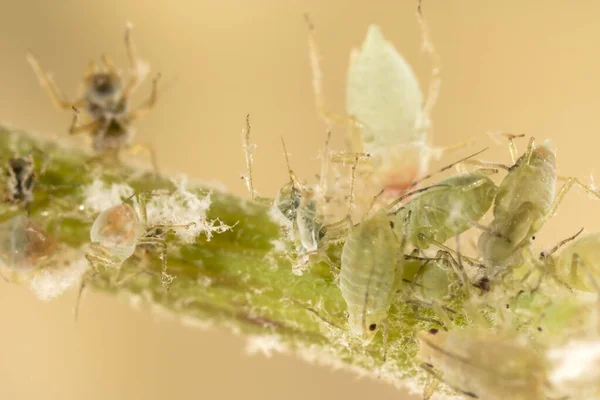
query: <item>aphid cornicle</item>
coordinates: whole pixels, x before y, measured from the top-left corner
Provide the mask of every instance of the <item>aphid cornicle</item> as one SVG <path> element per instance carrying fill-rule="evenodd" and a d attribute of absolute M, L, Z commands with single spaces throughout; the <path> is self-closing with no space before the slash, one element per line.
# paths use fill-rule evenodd
<path fill-rule="evenodd" d="M 53 254 L 57 248 L 58 244 L 55 239 L 51 236 L 38 224 L 25 215 L 20 214 L 0 224 L 0 260 L 5 267 L 19 271 L 24 271 L 39 267 L 42 262 Z"/>
<path fill-rule="evenodd" d="M 483 400 L 545 400 L 544 387 L 547 378 L 546 363 L 542 356 L 530 347 L 515 339 L 498 334 L 466 328 L 444 332 L 435 330 L 418 334 L 419 344 L 419 358 L 425 363 L 423 368 L 436 376 L 450 387 L 468 397 Z M 440 371 L 439 377 L 436 371 Z"/>
<path fill-rule="evenodd" d="M 30 155 L 26 157 L 13 157 L 8 160 L 6 171 L 7 180 L 6 187 L 6 200 L 13 204 L 23 204 L 27 209 L 34 198 L 34 186 L 37 180 L 37 175 L 35 171 L 34 158 Z"/>
<path fill-rule="evenodd" d="M 125 39 L 131 74 L 129 79 L 125 81 L 108 56 L 102 56 L 102 66 L 98 66 L 92 61 L 88 67 L 83 78 L 84 94 L 78 99 L 72 102 L 66 99 L 50 75 L 43 71 L 37 58 L 29 51 L 27 58 L 39 80 L 42 86 L 46 90 L 54 104 L 61 110 L 76 110 L 69 132 L 72 134 L 89 133 L 93 141 L 93 147 L 96 151 L 116 153 L 121 150 L 130 146 L 133 137 L 132 122 L 150 111 L 156 103 L 158 75 L 153 81 L 152 91 L 147 101 L 135 110 L 129 110 L 129 98 L 141 82 L 141 73 L 140 62 L 137 57 L 130 36 L 131 27 L 127 25 L 125 35 Z M 84 110 L 90 120 L 79 125 L 79 109 Z M 142 148 L 150 151 L 155 169 L 156 167 L 153 150 L 148 145 L 140 146 L 133 149 Z"/>
<path fill-rule="evenodd" d="M 398 280 L 402 275 L 403 258 L 401 252 L 401 243 L 392 229 L 389 218 L 383 210 L 354 227 L 348 235 L 343 247 L 341 259 L 340 286 L 341 291 L 348 308 L 348 322 L 350 330 L 353 334 L 362 338 L 365 344 L 369 343 L 375 336 L 380 327 L 386 322 L 388 311 L 393 299 Z"/>
<path fill-rule="evenodd" d="M 496 195 L 497 188 L 493 181 L 487 176 L 495 171 L 489 170 L 482 170 L 471 173 L 454 176 L 438 182 L 440 187 L 422 194 L 408 202 L 396 212 L 395 221 L 396 229 L 405 229 L 407 233 L 407 240 L 415 246 L 424 249 L 428 248 L 432 240 L 441 243 L 466 231 L 479 221 L 491 206 Z M 406 216 L 410 212 L 412 217 L 407 220 Z M 404 220 L 408 224 L 405 228 Z"/>

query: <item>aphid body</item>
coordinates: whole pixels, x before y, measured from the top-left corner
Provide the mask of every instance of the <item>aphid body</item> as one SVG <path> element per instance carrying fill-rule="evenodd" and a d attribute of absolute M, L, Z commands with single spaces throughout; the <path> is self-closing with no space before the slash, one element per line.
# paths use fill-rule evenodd
<path fill-rule="evenodd" d="M 7 180 L 6 187 L 6 200 L 13 204 L 23 204 L 27 207 L 32 202 L 34 198 L 33 192 L 35 183 L 37 179 L 34 162 L 31 155 L 27 157 L 13 157 L 9 159 L 6 169 Z"/>
<path fill-rule="evenodd" d="M 39 267 L 42 262 L 53 254 L 57 247 L 57 242 L 38 224 L 25 215 L 20 214 L 0 224 L 0 260 L 5 267 L 20 271 L 30 270 L 34 268 Z"/>
<path fill-rule="evenodd" d="M 121 204 L 111 207 L 103 211 L 98 215 L 93 224 L 90 233 L 90 238 L 93 246 L 88 258 L 92 263 L 99 262 L 108 267 L 118 267 L 128 258 L 132 256 L 135 251 L 138 241 L 143 232 L 143 228 L 133 207 L 125 202 Z"/>
<path fill-rule="evenodd" d="M 436 187 L 408 201 L 396 214 L 394 220 L 396 229 L 405 230 L 407 237 L 407 241 L 420 248 L 427 249 L 431 243 L 430 239 L 441 243 L 466 231 L 479 221 L 492 205 L 497 191 L 495 183 L 482 171 L 454 176 L 441 181 Z M 412 215 L 407 219 L 408 213 Z"/>
<path fill-rule="evenodd" d="M 481 235 L 478 242 L 478 251 L 482 258 L 491 264 L 497 266 L 504 266 L 511 262 L 519 253 L 519 249 L 527 245 L 533 236 L 543 225 L 550 214 L 555 198 L 556 175 L 555 155 L 548 145 L 534 146 L 532 139 L 527 150 L 510 169 L 498 188 L 493 209 L 493 219 L 488 231 L 484 231 Z"/>
<path fill-rule="evenodd" d="M 398 280 L 402 277 L 403 258 L 400 252 L 401 245 L 390 225 L 389 218 L 385 212 L 381 211 L 353 228 L 348 235 L 343 247 L 341 259 L 340 286 L 342 295 L 347 305 L 349 317 L 348 322 L 351 333 L 362 338 L 366 345 L 373 339 L 381 325 L 386 322 L 388 311 L 393 299 Z"/>
<path fill-rule="evenodd" d="M 440 379 L 453 389 L 469 397 L 484 400 L 540 400 L 547 399 L 544 395 L 544 384 L 546 380 L 546 365 L 544 359 L 530 347 L 511 338 L 489 332 L 470 329 L 458 329 L 447 332 L 438 331 L 420 332 L 418 338 L 420 343 L 419 356 L 431 373 L 440 372 Z"/>
<path fill-rule="evenodd" d="M 427 143 L 427 122 L 423 110 L 423 95 L 413 69 L 396 50 L 392 44 L 385 39 L 379 27 L 371 25 L 368 30 L 365 42 L 360 50 L 354 50 L 351 56 L 347 79 L 346 108 L 349 115 L 358 122 L 360 138 L 356 142 L 354 151 L 363 151 L 370 154 L 373 168 L 384 188 L 404 189 L 426 172 L 430 152 Z"/>
<path fill-rule="evenodd" d="M 103 56 L 101 67 L 92 61 L 89 65 L 83 78 L 84 91 L 81 97 L 74 101 L 67 101 L 50 75 L 43 71 L 37 58 L 30 52 L 27 57 L 42 86 L 46 89 L 51 99 L 58 108 L 65 110 L 75 109 L 76 113 L 69 131 L 71 134 L 84 133 L 89 133 L 93 141 L 93 148 L 98 151 L 117 151 L 129 146 L 133 137 L 133 131 L 130 125 L 136 119 L 148 113 L 153 107 L 156 101 L 156 90 L 158 77 L 154 79 L 152 91 L 148 100 L 141 106 L 133 111 L 129 109 L 129 98 L 138 86 L 142 79 L 142 64 L 137 58 L 130 37 L 130 26 L 128 26 L 125 35 L 126 48 L 130 63 L 131 77 L 125 81 L 108 56 Z M 79 125 L 79 108 L 85 112 L 90 119 Z"/>

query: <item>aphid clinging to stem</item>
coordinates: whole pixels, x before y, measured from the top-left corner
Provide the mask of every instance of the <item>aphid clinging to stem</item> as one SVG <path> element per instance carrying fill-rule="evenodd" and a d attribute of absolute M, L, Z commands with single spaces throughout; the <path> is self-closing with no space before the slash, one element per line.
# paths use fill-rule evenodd
<path fill-rule="evenodd" d="M 41 84 L 57 108 L 70 111 L 76 110 L 69 132 L 71 134 L 88 133 L 92 136 L 94 150 L 101 152 L 107 152 L 117 155 L 119 151 L 130 147 L 133 137 L 132 122 L 150 112 L 156 103 L 159 74 L 153 80 L 152 92 L 146 102 L 134 110 L 129 110 L 129 98 L 142 81 L 142 63 L 137 57 L 130 35 L 131 25 L 127 24 L 125 32 L 125 43 L 130 66 L 130 76 L 126 81 L 108 56 L 103 55 L 100 67 L 93 60 L 89 63 L 83 78 L 84 93 L 77 99 L 73 101 L 66 99 L 54 81 L 51 75 L 43 70 L 38 60 L 31 52 L 27 53 L 27 58 Z M 134 152 L 144 148 L 150 152 L 155 169 L 157 168 L 153 149 L 147 145 L 140 145 L 129 148 Z M 80 124 L 78 110 L 84 110 L 89 119 Z"/>

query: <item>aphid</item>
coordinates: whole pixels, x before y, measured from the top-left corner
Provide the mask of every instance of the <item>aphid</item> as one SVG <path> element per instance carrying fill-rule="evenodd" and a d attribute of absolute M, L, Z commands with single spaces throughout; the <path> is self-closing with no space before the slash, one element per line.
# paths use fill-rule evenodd
<path fill-rule="evenodd" d="M 6 187 L 6 201 L 12 204 L 23 205 L 27 210 L 34 198 L 34 187 L 38 177 L 35 171 L 34 158 L 30 155 L 26 157 L 11 157 L 8 161 L 6 168 L 6 174 L 7 178 Z"/>
<path fill-rule="evenodd" d="M 315 37 L 315 28 L 307 18 L 310 31 L 309 42 L 309 52 L 313 77 L 313 86 L 318 112 L 329 126 L 335 121 L 344 121 L 352 127 L 349 139 L 351 153 L 369 153 L 368 165 L 363 166 L 370 172 L 369 179 L 388 191 L 396 192 L 407 189 L 409 185 L 426 173 L 432 151 L 428 144 L 429 116 L 439 94 L 440 80 L 439 58 L 429 38 L 428 28 L 423 18 L 419 4 L 417 16 L 423 35 L 423 48 L 432 57 L 433 69 L 427 100 L 423 100 L 423 95 L 417 79 L 411 67 L 389 42 L 385 40 L 378 26 L 370 25 L 363 47 L 352 51 L 348 72 L 346 98 L 346 109 L 349 117 L 339 117 L 325 109 L 321 83 L 321 73 Z"/>
<path fill-rule="evenodd" d="M 389 308 L 392 302 L 399 279 L 402 275 L 403 257 L 401 244 L 390 224 L 389 218 L 382 209 L 372 217 L 367 219 L 352 229 L 348 235 L 343 247 L 341 259 L 340 289 L 348 308 L 348 322 L 350 330 L 353 334 L 362 338 L 365 344 L 370 343 L 379 329 L 386 321 Z"/>
<path fill-rule="evenodd" d="M 320 252 L 329 241 L 324 240 L 327 232 L 342 227 L 346 224 L 346 220 L 333 224 L 326 225 L 319 204 L 319 197 L 315 190 L 300 182 L 291 168 L 285 143 L 282 138 L 282 142 L 289 176 L 289 181 L 279 191 L 274 201 L 257 196 L 253 187 L 252 174 L 253 157 L 249 135 L 250 129 L 249 116 L 246 118 L 246 129 L 242 131 L 243 147 L 246 159 L 247 173 L 243 177 L 254 201 L 273 205 L 283 218 L 290 223 L 294 238 L 300 246 L 304 254 L 312 255 Z M 327 155 L 328 140 L 325 147 L 325 154 Z"/>
<path fill-rule="evenodd" d="M 545 360 L 529 346 L 509 337 L 497 334 L 470 329 L 459 329 L 448 332 L 433 330 L 429 332 L 419 332 L 418 337 L 420 345 L 419 357 L 424 363 L 423 367 L 451 388 L 470 398 L 490 400 L 541 400 L 546 399 L 544 392 L 547 373 Z"/>
<path fill-rule="evenodd" d="M 125 42 L 130 65 L 130 78 L 125 81 L 108 56 L 103 55 L 101 66 L 96 65 L 95 61 L 90 62 L 83 78 L 84 94 L 75 101 L 70 101 L 65 98 L 49 73 L 43 71 L 37 58 L 29 51 L 27 58 L 39 80 L 42 86 L 47 92 L 53 102 L 59 109 L 76 111 L 69 131 L 70 134 L 89 133 L 93 141 L 93 148 L 100 152 L 111 152 L 116 155 L 120 149 L 129 148 L 133 137 L 132 122 L 150 112 L 156 102 L 157 96 L 157 86 L 159 75 L 153 80 L 152 91 L 147 101 L 135 110 L 129 110 L 129 99 L 143 78 L 141 64 L 136 55 L 130 36 L 131 26 L 127 25 L 125 33 Z M 153 165 L 156 169 L 156 162 L 152 148 L 147 145 L 140 145 L 129 149 L 134 152 L 143 149 L 151 153 Z M 79 109 L 84 110 L 90 120 L 79 125 Z"/>
<path fill-rule="evenodd" d="M 487 175 L 496 172 L 492 170 L 481 170 L 472 173 L 459 175 L 442 180 L 438 189 L 426 192 L 410 200 L 395 213 L 395 226 L 399 229 L 406 229 L 408 242 L 421 249 L 427 249 L 432 241 L 442 243 L 464 232 L 475 225 L 484 215 L 492 205 L 498 188 Z M 413 215 L 409 219 L 405 218 L 409 212 Z M 408 225 L 404 226 L 404 220 Z"/>
<path fill-rule="evenodd" d="M 19 271 L 26 271 L 38 267 L 56 251 L 58 244 L 56 240 L 44 230 L 41 226 L 25 215 L 19 214 L 0 224 L 0 260 L 5 267 L 11 269 Z"/>
<path fill-rule="evenodd" d="M 483 232 L 479 238 L 478 249 L 480 256 L 489 264 L 502 267 L 511 264 L 520 259 L 520 250 L 528 245 L 534 235 L 554 213 L 566 193 L 576 184 L 580 186 L 590 194 L 600 198 L 598 194 L 575 178 L 569 178 L 555 197 L 555 187 L 557 178 L 555 160 L 555 155 L 548 145 L 535 145 L 532 137 L 526 151 L 509 169 L 508 173 L 498 188 L 493 209 L 493 220 L 488 230 Z M 516 158 L 516 150 L 514 146 L 513 138 L 510 138 L 511 157 Z"/>

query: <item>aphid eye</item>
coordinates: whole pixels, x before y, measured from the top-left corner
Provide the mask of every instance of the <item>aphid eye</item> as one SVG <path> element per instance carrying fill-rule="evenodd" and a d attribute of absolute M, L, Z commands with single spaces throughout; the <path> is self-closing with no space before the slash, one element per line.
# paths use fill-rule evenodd
<path fill-rule="evenodd" d="M 534 237 L 533 235 L 531 239 L 533 240 L 537 239 L 536 238 L 535 234 Z"/>
<path fill-rule="evenodd" d="M 437 334 L 438 333 L 438 329 L 434 328 L 433 328 L 429 330 L 429 333 L 433 335 Z"/>
<path fill-rule="evenodd" d="M 371 332 L 375 331 L 377 328 L 377 324 L 370 324 L 372 325 L 368 325 L 370 326 L 368 327 Z"/>
<path fill-rule="evenodd" d="M 392 228 L 393 230 L 395 225 L 393 221 L 390 221 L 389 223 L 391 228 Z"/>

